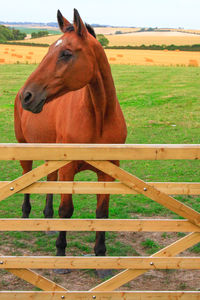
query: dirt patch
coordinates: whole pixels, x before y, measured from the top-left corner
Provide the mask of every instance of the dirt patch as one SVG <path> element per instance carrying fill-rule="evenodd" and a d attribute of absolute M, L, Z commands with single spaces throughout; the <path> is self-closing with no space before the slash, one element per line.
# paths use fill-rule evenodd
<path fill-rule="evenodd" d="M 144 291 L 152 290 L 159 291 L 188 290 L 200 290 L 200 270 L 150 270 L 121 287 L 119 290 L 146 290 Z M 169 245 L 178 240 L 185 235 L 184 233 L 142 232 L 121 232 L 117 234 L 116 239 L 122 244 L 131 246 L 129 251 L 129 255 L 148 256 Z M 97 277 L 95 270 L 73 270 L 68 274 L 63 275 L 54 273 L 54 270 L 35 270 L 40 274 L 72 291 L 89 290 L 93 287 L 101 283 L 103 280 Z M 38 290 L 36 288 L 6 271 L 0 269 L 0 290 L 10 290 L 8 291 L 17 290 Z M 31 251 L 26 249 L 19 249 L 21 254 L 19 255 L 33 255 L 37 256 L 44 255 L 49 255 L 48 253 L 38 252 L 31 253 Z M 4 255 L 11 255 L 13 250 L 7 245 L 1 245 L 0 253 Z M 197 254 L 190 251 L 189 249 L 179 254 L 179 256 L 198 256 Z M 113 274 L 116 274 L 123 270 L 118 271 L 113 271 Z M 69 249 L 68 255 L 74 255 Z M 152 217 L 150 218 L 154 219 L 157 217 Z M 36 241 L 30 241 L 34 243 Z M 79 253 L 75 255 L 80 255 Z"/>
<path fill-rule="evenodd" d="M 158 291 L 193 290 L 200 290 L 200 270 L 164 270 L 156 271 L 152 270 L 147 272 L 135 279 L 126 284 L 117 290 L 153 290 Z M 71 273 L 63 275 L 55 274 L 53 270 L 36 270 L 36 272 L 47 278 L 68 289 L 74 291 L 86 291 L 97 285 L 103 281 L 98 278 L 94 271 L 88 270 L 72 270 Z M 6 271 L 0 271 L 1 280 L 0 281 L 0 290 L 16 291 L 23 290 L 31 291 L 32 290 L 38 290 L 30 284 L 29 284 Z M 118 273 L 114 271 L 114 275 Z"/>

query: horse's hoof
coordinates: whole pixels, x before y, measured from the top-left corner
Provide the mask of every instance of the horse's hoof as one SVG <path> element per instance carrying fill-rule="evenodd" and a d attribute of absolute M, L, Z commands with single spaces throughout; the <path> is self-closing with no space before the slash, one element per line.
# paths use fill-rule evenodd
<path fill-rule="evenodd" d="M 113 270 L 109 269 L 97 269 L 96 272 L 97 276 L 102 279 L 103 279 L 107 277 L 113 276 Z"/>
<path fill-rule="evenodd" d="M 64 274 L 62 275 L 67 274 L 71 273 L 71 270 L 69 269 L 54 269 L 53 272 L 57 274 Z"/>
<path fill-rule="evenodd" d="M 54 235 L 58 233 L 58 231 L 45 231 L 45 234 L 48 235 Z"/>

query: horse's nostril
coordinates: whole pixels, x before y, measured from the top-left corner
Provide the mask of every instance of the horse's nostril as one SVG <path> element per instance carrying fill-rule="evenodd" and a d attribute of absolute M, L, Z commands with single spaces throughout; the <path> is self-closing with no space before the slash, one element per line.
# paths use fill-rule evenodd
<path fill-rule="evenodd" d="M 24 101 L 25 103 L 29 102 L 32 97 L 32 93 L 30 92 L 26 92 L 24 97 Z"/>

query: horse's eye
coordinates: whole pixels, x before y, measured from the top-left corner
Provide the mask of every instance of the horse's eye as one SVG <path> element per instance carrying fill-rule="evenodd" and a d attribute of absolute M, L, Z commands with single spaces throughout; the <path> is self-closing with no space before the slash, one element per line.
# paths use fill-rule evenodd
<path fill-rule="evenodd" d="M 67 60 L 72 57 L 72 52 L 69 50 L 65 50 L 61 52 L 60 57 L 62 59 L 66 59 Z"/>

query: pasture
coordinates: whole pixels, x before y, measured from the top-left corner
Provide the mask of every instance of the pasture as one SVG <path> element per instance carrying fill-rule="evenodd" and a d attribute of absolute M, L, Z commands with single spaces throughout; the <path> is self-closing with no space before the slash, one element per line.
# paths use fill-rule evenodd
<path fill-rule="evenodd" d="M 128 126 L 128 136 L 127 143 L 192 143 L 199 143 L 199 80 L 200 72 L 199 68 L 152 66 L 111 65 L 119 100 Z M 15 142 L 13 127 L 13 106 L 15 95 L 26 79 L 36 66 L 20 64 L 16 65 L 0 65 L 0 143 L 10 143 Z M 199 161 L 147 161 L 123 162 L 122 166 L 128 171 L 132 171 L 135 175 L 146 181 L 185 181 L 198 182 L 200 177 Z M 160 233 L 111 233 L 107 234 L 107 249 L 108 255 L 149 255 L 176 240 L 183 234 L 182 233 Z M 171 271 L 151 271 L 126 285 L 126 289 L 143 290 L 145 284 L 146 290 L 195 290 L 199 288 L 200 271 Z M 50 237 L 40 232 L 32 233 L 10 232 L 8 233 L 0 233 L 0 253 L 8 255 L 54 255 L 56 235 Z M 111 196 L 110 207 L 110 217 L 115 218 L 168 217 L 172 218 L 176 216 L 163 207 L 143 196 L 121 195 Z M 46 270 L 43 274 L 48 277 L 68 288 L 79 290 L 88 289 L 100 281 L 91 270 L 74 271 L 67 275 L 56 275 L 50 270 Z M 93 253 L 93 247 L 94 233 L 72 233 L 68 232 L 68 253 L 74 255 L 85 255 Z M 92 195 L 76 195 L 74 198 L 75 210 L 73 218 L 94 218 L 95 214 L 96 198 Z M 0 203 L 0 218 L 17 218 L 21 216 L 22 195 L 17 195 L 1 202 Z M 4 271 L 0 271 L 0 290 L 11 290 L 32 289 L 32 287 Z M 1 180 L 11 180 L 22 173 L 18 162 L 0 162 Z M 31 218 L 41 218 L 44 205 L 44 196 L 33 195 Z M 194 196 L 175 196 L 181 201 L 200 212 L 200 197 Z M 84 172 L 76 176 L 76 180 L 94 180 L 94 175 L 90 172 Z M 193 256 L 200 253 L 200 246 L 196 245 L 183 254 Z M 55 196 L 54 204 L 55 216 L 58 217 L 59 196 Z"/>
<path fill-rule="evenodd" d="M 132 50 L 110 49 L 105 49 L 108 59 L 111 64 L 129 65 L 160 66 L 200 66 L 200 52 L 183 51 L 151 50 Z M 38 47 L 14 45 L 4 45 L 0 44 L 0 64 L 34 64 L 39 63 L 47 52 L 49 48 L 45 47 Z M 54 40 L 49 40 L 48 43 L 52 43 Z M 57 40 L 59 36 L 53 36 L 56 37 L 54 41 Z M 40 37 L 39 39 L 35 39 L 40 43 Z"/>

